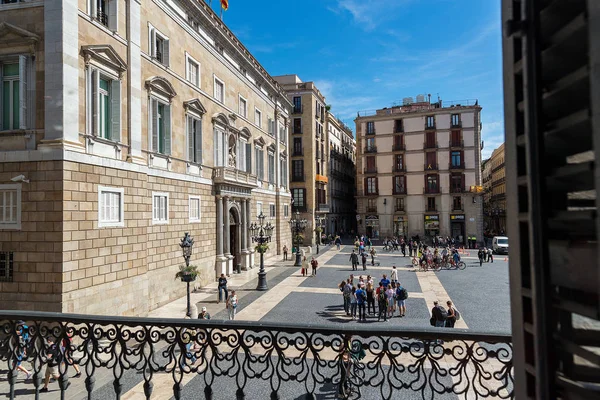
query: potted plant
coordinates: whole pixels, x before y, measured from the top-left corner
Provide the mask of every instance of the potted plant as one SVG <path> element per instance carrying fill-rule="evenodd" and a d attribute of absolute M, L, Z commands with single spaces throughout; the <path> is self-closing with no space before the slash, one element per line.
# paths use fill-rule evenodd
<path fill-rule="evenodd" d="M 297 234 L 294 238 L 294 243 L 303 243 L 304 239 L 304 236 L 300 234 Z"/>
<path fill-rule="evenodd" d="M 264 243 L 262 244 L 257 244 L 255 247 L 255 251 L 261 254 L 263 254 L 267 252 L 269 248 L 268 244 Z"/>
<path fill-rule="evenodd" d="M 190 282 L 195 281 L 198 276 L 200 273 L 197 268 L 199 267 L 192 265 L 186 266 L 182 265 L 180 266 L 179 267 L 179 271 L 175 274 L 175 279 L 181 279 L 182 282 Z"/>

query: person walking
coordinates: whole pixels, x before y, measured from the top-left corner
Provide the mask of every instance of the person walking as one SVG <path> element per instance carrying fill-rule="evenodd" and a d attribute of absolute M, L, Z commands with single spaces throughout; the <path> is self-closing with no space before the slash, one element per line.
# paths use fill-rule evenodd
<path fill-rule="evenodd" d="M 225 274 L 221 274 L 221 275 L 218 280 L 218 300 L 217 304 L 218 304 L 222 301 L 223 297 L 223 293 L 224 293 L 225 301 L 229 300 L 228 299 L 227 280 L 225 276 Z"/>
<path fill-rule="evenodd" d="M 286 245 L 284 245 L 283 248 L 284 261 L 287 261 L 288 259 L 288 249 Z"/>
<path fill-rule="evenodd" d="M 370 315 L 374 315 L 375 313 L 375 292 L 372 281 L 368 282 L 366 288 L 366 290 L 367 308 Z"/>
<path fill-rule="evenodd" d="M 25 380 L 29 380 L 32 375 L 22 364 L 23 359 L 27 354 L 27 349 L 30 342 L 29 329 L 27 325 L 26 326 L 24 321 L 19 321 L 17 325 L 18 345 L 16 360 L 16 367 L 17 371 L 21 371 L 26 374 Z"/>
<path fill-rule="evenodd" d="M 336 236 L 335 243 L 338 251 L 340 250 L 341 246 L 341 240 L 340 236 Z"/>
<path fill-rule="evenodd" d="M 395 296 L 398 306 L 399 313 L 399 317 L 404 317 L 406 312 L 405 300 L 408 298 L 408 293 L 406 289 L 399 283 L 398 282 L 396 289 L 396 296 Z"/>
<path fill-rule="evenodd" d="M 350 307 L 352 291 L 352 284 L 350 283 L 350 279 L 348 279 L 343 288 L 344 305 L 344 309 L 346 313 L 346 315 L 350 316 Z"/>
<path fill-rule="evenodd" d="M 375 262 L 374 259 L 375 261 L 376 252 L 375 248 L 372 248 L 370 251 L 372 266 L 375 266 Z"/>
<path fill-rule="evenodd" d="M 488 254 L 487 253 L 488 257 L 488 262 L 493 263 L 493 252 L 492 248 L 488 248 L 487 250 Z"/>
<path fill-rule="evenodd" d="M 350 256 L 349 262 L 350 260 L 352 263 L 352 271 L 357 270 L 358 262 L 358 255 L 357 255 L 355 250 L 353 250 Z"/>
<path fill-rule="evenodd" d="M 484 261 L 485 256 L 487 252 L 486 251 L 485 249 L 480 247 L 478 251 L 478 259 L 479 257 L 480 267 L 481 267 Z"/>
<path fill-rule="evenodd" d="M 406 243 L 403 238 L 402 240 L 401 238 L 401 244 L 400 244 L 402 255 L 403 253 L 403 257 L 406 257 Z"/>
<path fill-rule="evenodd" d="M 235 318 L 236 313 L 238 305 L 238 301 L 236 293 L 233 289 L 227 301 L 227 307 L 229 316 L 229 320 L 234 320 Z"/>
<path fill-rule="evenodd" d="M 444 327 L 446 322 L 446 319 L 448 315 L 447 311 L 441 306 L 439 304 L 437 300 L 433 302 L 434 306 L 431 311 L 432 313 L 431 321 L 431 325 L 437 327 Z"/>
<path fill-rule="evenodd" d="M 356 287 L 353 286 L 351 289 L 350 304 L 352 321 L 356 319 L 357 303 L 356 291 Z"/>
<path fill-rule="evenodd" d="M 305 277 L 308 275 L 308 262 L 306 257 L 303 257 L 302 263 L 302 267 L 301 272 L 302 272 L 302 276 Z"/>
<path fill-rule="evenodd" d="M 380 285 L 377 289 L 376 293 L 378 301 L 378 322 L 380 321 L 382 316 L 383 316 L 384 320 L 384 322 L 387 322 L 387 301 L 386 290 L 383 285 L 380 281 Z"/>
<path fill-rule="evenodd" d="M 447 303 L 447 315 L 445 327 L 452 328 L 454 328 L 457 319 L 457 315 L 456 310 L 453 306 L 452 302 L 448 300 Z"/>
<path fill-rule="evenodd" d="M 361 287 L 359 287 L 356 292 L 357 303 L 358 307 L 359 315 L 359 321 L 361 321 L 365 322 L 366 320 L 366 309 L 365 305 L 367 297 L 365 290 Z"/>
<path fill-rule="evenodd" d="M 362 264 L 364 272 L 365 270 L 366 272 L 366 268 L 367 260 L 368 256 L 367 256 L 366 252 L 363 252 L 361 255 Z"/>
<path fill-rule="evenodd" d="M 318 265 L 318 261 L 313 257 L 312 256 L 311 262 L 312 272 L 312 276 L 315 277 L 317 272 Z"/>
<path fill-rule="evenodd" d="M 394 264 L 390 275 L 390 279 L 392 283 L 396 283 L 398 279 L 397 278 L 397 270 L 395 265 Z"/>
<path fill-rule="evenodd" d="M 58 381 L 60 377 L 58 366 L 62 363 L 62 355 L 58 344 L 53 336 L 49 336 L 47 339 L 48 346 L 46 350 L 47 365 L 46 366 L 44 381 L 44 386 L 40 390 L 40 392 L 48 392 L 48 386 L 50 382 L 50 377 L 54 377 L 54 380 Z M 67 382 L 67 386 L 65 389 L 65 391 L 70 384 L 70 382 Z"/>
<path fill-rule="evenodd" d="M 392 318 L 394 314 L 395 310 L 395 303 L 394 299 L 395 295 L 395 284 L 391 283 L 388 287 L 386 291 L 387 303 L 388 308 L 387 310 L 388 314 L 388 318 Z"/>

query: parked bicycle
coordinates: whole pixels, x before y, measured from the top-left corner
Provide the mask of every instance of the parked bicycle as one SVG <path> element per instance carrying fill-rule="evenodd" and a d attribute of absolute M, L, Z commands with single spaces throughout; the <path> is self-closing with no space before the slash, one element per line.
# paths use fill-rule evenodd
<path fill-rule="evenodd" d="M 346 399 L 357 399 L 361 397 L 360 388 L 363 385 L 365 376 L 365 365 L 361 361 L 366 355 L 362 345 L 358 340 L 350 342 L 348 340 L 348 346 L 343 352 L 340 357 L 340 366 L 341 376 L 338 388 L 338 393 L 341 398 Z"/>

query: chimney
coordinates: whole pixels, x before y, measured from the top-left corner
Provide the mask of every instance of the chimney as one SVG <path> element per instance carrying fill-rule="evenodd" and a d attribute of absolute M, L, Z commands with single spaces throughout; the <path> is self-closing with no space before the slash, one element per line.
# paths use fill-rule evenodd
<path fill-rule="evenodd" d="M 428 102 L 431 103 L 431 94 L 428 94 Z"/>

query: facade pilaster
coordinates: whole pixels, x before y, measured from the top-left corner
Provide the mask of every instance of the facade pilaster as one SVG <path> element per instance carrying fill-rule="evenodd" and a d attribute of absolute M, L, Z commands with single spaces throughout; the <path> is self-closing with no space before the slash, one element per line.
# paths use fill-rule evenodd
<path fill-rule="evenodd" d="M 141 62 L 140 3 L 138 0 L 131 0 L 126 3 L 128 8 L 127 17 L 128 53 L 127 83 L 128 81 L 127 93 L 128 103 L 127 108 L 128 112 L 127 125 L 131 161 L 138 163 L 145 163 L 142 153 L 142 129 L 141 125 L 142 117 L 142 108 L 141 97 L 142 93 Z"/>

